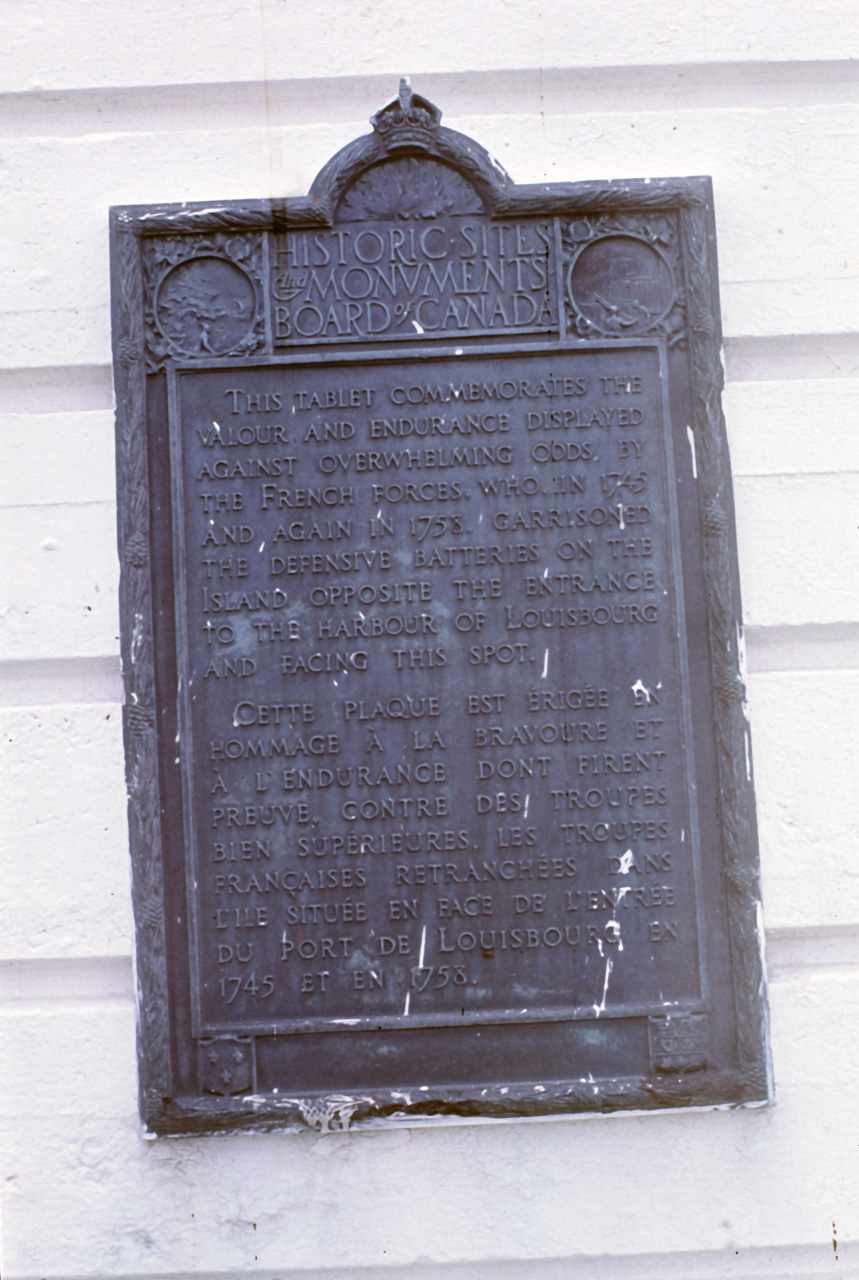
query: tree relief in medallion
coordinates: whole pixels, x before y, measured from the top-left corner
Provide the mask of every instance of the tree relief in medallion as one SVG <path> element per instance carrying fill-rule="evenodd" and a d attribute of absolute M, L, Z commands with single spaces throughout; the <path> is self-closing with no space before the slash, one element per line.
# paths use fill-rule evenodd
<path fill-rule="evenodd" d="M 204 237 L 171 236 L 147 238 L 144 242 L 147 305 L 146 312 L 147 366 L 151 372 L 161 367 L 168 358 L 181 360 L 251 355 L 265 344 L 265 326 L 262 302 L 262 235 L 230 235 L 225 233 Z"/>

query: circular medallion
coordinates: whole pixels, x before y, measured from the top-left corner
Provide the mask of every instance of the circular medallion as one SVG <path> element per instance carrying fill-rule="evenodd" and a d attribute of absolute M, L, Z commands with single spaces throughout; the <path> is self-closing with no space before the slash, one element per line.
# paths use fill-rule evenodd
<path fill-rule="evenodd" d="M 573 303 L 582 316 L 596 328 L 607 334 L 630 336 L 648 331 L 668 313 L 674 298 L 674 286 L 671 270 L 662 255 L 647 242 L 628 235 L 610 235 L 585 245 L 571 264 L 568 275 L 568 292 Z"/>
<path fill-rule="evenodd" d="M 253 283 L 245 272 L 228 260 L 211 255 L 190 259 L 175 266 L 162 278 L 157 295 L 155 309 L 158 324 L 165 338 L 180 352 L 190 356 L 227 354 L 252 331 L 256 312 L 256 295 Z"/>

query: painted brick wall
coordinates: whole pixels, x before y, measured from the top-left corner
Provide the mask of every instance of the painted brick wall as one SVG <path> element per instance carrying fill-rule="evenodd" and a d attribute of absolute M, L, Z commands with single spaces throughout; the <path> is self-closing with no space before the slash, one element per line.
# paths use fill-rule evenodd
<path fill-rule="evenodd" d="M 366 0 L 137 0 L 18 0 L 0 13 L 0 492 L 3 880 L 0 920 L 0 1089 L 4 1280 L 165 1277 L 363 1280 L 644 1280 L 859 1275 L 859 751 L 859 259 L 856 246 L 859 150 L 859 12 L 853 0 L 612 0 L 437 0 L 432 9 Z M 305 193 L 318 169 L 395 91 L 402 72 L 443 108 L 445 123 L 483 142 L 519 182 L 711 173 L 715 182 L 728 383 L 726 404 L 735 476 L 765 896 L 777 1105 L 767 1110 L 408 1128 L 397 1132 L 140 1141 L 137 1125 L 129 877 L 120 727 L 107 237 L 109 204 Z"/>

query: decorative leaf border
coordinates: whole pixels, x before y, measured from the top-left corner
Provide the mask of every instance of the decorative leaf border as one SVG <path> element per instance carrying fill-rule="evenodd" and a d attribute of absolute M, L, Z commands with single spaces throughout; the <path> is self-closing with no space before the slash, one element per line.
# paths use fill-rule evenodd
<path fill-rule="evenodd" d="M 120 578 L 121 648 L 126 700 L 124 730 L 136 938 L 141 1109 L 148 1129 L 155 1134 L 210 1133 L 238 1129 L 278 1130 L 376 1125 L 436 1116 L 497 1117 L 764 1102 L 771 1094 L 755 812 L 741 664 L 741 613 L 728 448 L 721 403 L 723 381 L 712 190 L 708 177 L 516 185 L 477 142 L 440 126 L 411 146 L 405 127 L 398 151 L 396 127 L 359 138 L 336 154 L 320 171 L 307 198 L 118 208 L 111 211 Z M 466 1089 L 378 1091 L 372 1096 L 321 1095 L 309 1097 L 177 1098 L 173 1097 L 156 722 L 152 587 L 149 562 L 149 491 L 146 420 L 146 295 L 143 254 L 150 237 L 232 236 L 330 225 L 345 188 L 392 153 L 430 156 L 451 166 L 477 190 L 490 217 L 556 216 L 675 214 L 679 231 L 695 434 L 713 672 L 715 725 L 740 1072 L 702 1071 L 572 1085 L 568 1083 Z"/>

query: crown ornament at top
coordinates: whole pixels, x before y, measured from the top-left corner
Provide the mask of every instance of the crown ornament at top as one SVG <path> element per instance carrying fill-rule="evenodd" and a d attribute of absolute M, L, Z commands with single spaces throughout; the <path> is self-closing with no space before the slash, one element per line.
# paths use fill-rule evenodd
<path fill-rule="evenodd" d="M 435 133 L 439 126 L 442 114 L 441 110 L 428 100 L 412 91 L 408 79 L 404 78 L 400 80 L 399 96 L 377 112 L 371 119 L 372 126 L 384 143 L 386 150 L 414 149 L 429 150 L 433 143 Z"/>

